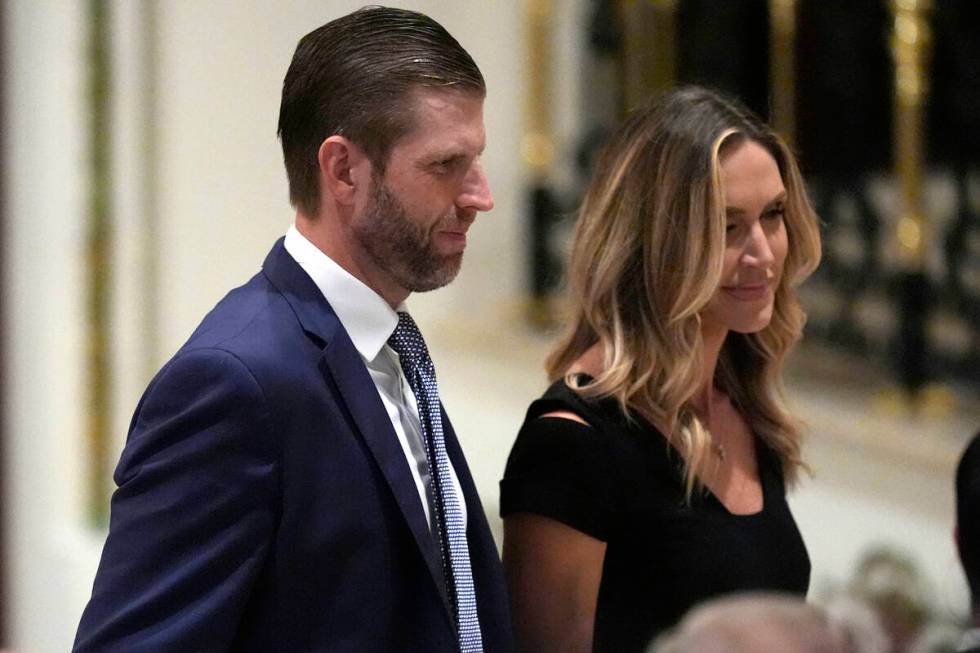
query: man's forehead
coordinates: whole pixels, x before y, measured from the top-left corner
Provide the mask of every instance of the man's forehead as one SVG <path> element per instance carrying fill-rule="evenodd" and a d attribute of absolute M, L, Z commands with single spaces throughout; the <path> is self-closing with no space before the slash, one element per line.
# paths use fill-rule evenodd
<path fill-rule="evenodd" d="M 475 148 L 481 153 L 484 147 L 485 133 L 483 118 L 483 94 L 468 89 L 434 88 L 423 87 L 413 90 L 406 105 L 411 112 L 411 129 L 395 144 L 436 147 L 450 147 L 454 145 L 470 149 Z"/>

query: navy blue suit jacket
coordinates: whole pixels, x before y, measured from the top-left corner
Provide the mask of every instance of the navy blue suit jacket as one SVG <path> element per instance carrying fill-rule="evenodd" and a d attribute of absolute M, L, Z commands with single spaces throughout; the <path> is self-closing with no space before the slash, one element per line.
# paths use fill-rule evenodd
<path fill-rule="evenodd" d="M 219 302 L 187 342 L 153 379 L 137 407 L 115 477 L 109 531 L 90 601 L 82 616 L 74 648 L 80 652 L 200 651 L 327 652 L 458 651 L 436 543 L 431 536 L 409 466 L 371 378 L 347 334 L 317 287 L 278 241 L 259 274 Z M 468 505 L 468 539 L 486 652 L 512 651 L 512 633 L 499 558 L 477 492 L 455 435 L 444 414 L 447 448 Z"/>

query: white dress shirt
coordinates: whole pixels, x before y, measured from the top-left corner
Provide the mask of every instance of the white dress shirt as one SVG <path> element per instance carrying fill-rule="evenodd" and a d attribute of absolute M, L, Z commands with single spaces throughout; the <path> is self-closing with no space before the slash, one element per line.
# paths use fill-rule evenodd
<path fill-rule="evenodd" d="M 285 237 L 284 248 L 316 284 L 333 309 L 365 364 L 383 403 L 410 468 L 430 530 L 435 533 L 428 492 L 433 491 L 423 440 L 416 398 L 403 372 L 398 355 L 387 343 L 398 322 L 397 314 L 383 298 L 336 263 L 301 234 L 295 226 L 291 226 Z M 464 525 L 467 518 L 466 505 L 455 471 L 450 463 L 452 486 L 463 512 Z M 406 310 L 403 304 L 398 310 Z"/>

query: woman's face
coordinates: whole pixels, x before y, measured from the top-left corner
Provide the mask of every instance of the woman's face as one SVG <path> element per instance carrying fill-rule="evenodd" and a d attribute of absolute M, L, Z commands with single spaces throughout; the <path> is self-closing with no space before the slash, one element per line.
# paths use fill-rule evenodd
<path fill-rule="evenodd" d="M 705 329 L 717 329 L 748 333 L 760 331 L 768 325 L 772 316 L 775 291 L 779 284 L 788 247 L 784 215 L 786 192 L 776 161 L 766 149 L 754 141 L 745 140 L 722 156 L 720 163 L 722 191 L 726 213 L 726 236 L 723 270 L 720 284 L 708 306 L 702 313 L 702 323 Z"/>

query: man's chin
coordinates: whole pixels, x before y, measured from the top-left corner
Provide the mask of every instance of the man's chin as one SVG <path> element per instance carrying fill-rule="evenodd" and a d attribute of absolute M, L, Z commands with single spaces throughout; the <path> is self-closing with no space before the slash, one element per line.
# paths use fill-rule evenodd
<path fill-rule="evenodd" d="M 461 268 L 462 258 L 462 253 L 454 255 L 448 256 L 444 258 L 442 263 L 437 270 L 431 270 L 426 274 L 418 274 L 412 275 L 411 282 L 407 288 L 412 292 L 427 292 L 441 288 L 452 282 L 457 276 Z"/>

